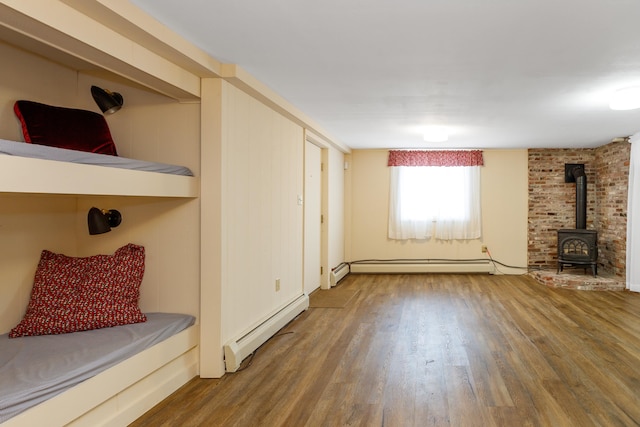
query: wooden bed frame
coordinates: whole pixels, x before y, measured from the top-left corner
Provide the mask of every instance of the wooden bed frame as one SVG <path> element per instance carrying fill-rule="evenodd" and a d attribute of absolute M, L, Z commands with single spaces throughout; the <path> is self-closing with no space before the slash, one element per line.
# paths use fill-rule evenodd
<path fill-rule="evenodd" d="M 52 194 L 97 195 L 136 196 L 153 197 L 197 197 L 199 193 L 199 180 L 194 177 L 105 167 L 4 155 L 0 155 L 0 179 L 2 192 Z M 39 171 L 40 176 L 46 176 L 47 180 L 33 180 L 33 170 Z M 92 179 L 85 179 L 88 175 Z"/>
<path fill-rule="evenodd" d="M 180 106 L 188 103 L 188 121 L 166 141 L 150 136 L 134 153 L 146 160 L 178 157 L 187 158 L 192 170 L 200 165 L 200 144 L 199 111 L 194 114 L 191 106 L 200 103 L 200 77 L 192 70 L 198 62 L 182 55 L 194 49 L 186 46 L 178 49 L 163 41 L 168 38 L 163 29 L 155 26 L 131 4 L 110 0 L 52 0 L 45 3 L 16 0 L 0 0 L 0 42 L 36 58 L 69 69 L 77 81 L 64 80 L 61 84 L 70 86 L 70 98 L 60 101 L 81 104 L 74 96 L 74 85 L 95 77 L 126 85 L 145 103 L 148 91 L 155 97 L 163 96 Z M 161 263 L 149 264 L 150 282 L 159 287 L 149 289 L 152 311 L 176 311 L 198 316 L 200 274 L 199 263 L 189 264 L 189 271 L 181 272 L 184 248 L 200 248 L 199 233 L 188 233 L 184 245 L 162 251 L 175 233 L 167 224 L 187 222 L 197 229 L 199 221 L 200 178 L 0 155 L 0 196 L 12 200 L 20 195 L 42 194 L 53 196 L 37 200 L 62 200 L 77 200 L 77 213 L 64 212 L 65 218 L 77 216 L 77 250 L 84 253 L 102 253 L 118 246 L 112 237 L 90 240 L 81 222 L 86 214 L 85 206 L 92 200 L 117 201 L 124 204 L 143 198 L 129 218 L 139 229 L 122 231 L 120 239 L 141 238 L 153 244 L 157 259 L 179 258 L 174 270 L 188 278 L 180 284 L 156 266 Z M 200 318 L 195 325 L 50 399 L 2 423 L 2 427 L 50 425 L 126 426 L 200 372 Z M 17 227 L 23 227 L 32 253 L 39 245 L 39 236 L 32 236 L 27 221 L 23 220 Z M 14 91 L 8 86 L 3 103 L 24 95 L 20 86 Z M 155 206 L 160 206 L 161 217 L 145 222 L 140 212 L 155 212 Z M 28 270 L 31 253 L 21 254 L 19 269 Z M 9 295 L 21 304 L 27 287 L 20 285 L 20 295 L 15 291 Z M 6 126 L 2 138 L 15 140 L 16 136 Z M 119 132 L 129 135 L 137 130 L 125 124 Z M 33 273 L 20 270 L 19 279 Z M 137 106 L 154 110 L 156 104 Z M 158 46 L 156 52 L 146 45 Z M 30 74 L 25 78 L 40 80 Z M 169 115 L 164 106 L 161 114 Z M 178 151 L 186 156 L 173 156 Z"/>
<path fill-rule="evenodd" d="M 68 390 L 2 423 L 2 427 L 47 425 L 102 426 L 121 426 L 130 423 L 196 375 L 198 371 L 198 349 L 199 325 L 193 326 L 120 363 Z"/>

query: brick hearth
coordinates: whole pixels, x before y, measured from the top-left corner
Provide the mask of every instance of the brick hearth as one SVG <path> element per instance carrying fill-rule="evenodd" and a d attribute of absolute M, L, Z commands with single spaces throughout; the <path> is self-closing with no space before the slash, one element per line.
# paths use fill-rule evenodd
<path fill-rule="evenodd" d="M 565 271 L 558 273 L 554 270 L 536 270 L 529 273 L 535 280 L 542 284 L 550 287 L 577 290 L 606 291 L 624 291 L 626 287 L 625 282 L 608 274 L 603 275 L 599 274 L 596 278 L 588 273 L 586 274 L 579 270 L 574 273 Z"/>
<path fill-rule="evenodd" d="M 593 149 L 529 149 L 529 204 L 528 227 L 528 263 L 529 267 L 555 272 L 557 264 L 557 229 L 574 228 L 575 220 L 575 186 L 564 182 L 565 163 L 584 164 L 587 177 L 587 229 L 598 231 L 598 273 L 605 277 L 608 272 L 617 282 L 624 282 L 626 278 L 626 230 L 628 173 L 630 153 L 630 144 L 626 142 L 615 142 Z M 574 284 L 572 279 L 561 277 L 559 287 L 587 289 L 603 286 L 599 282 L 587 284 Z M 555 283 L 548 274 L 544 274 L 541 282 Z M 573 276 L 563 271 L 562 275 Z M 568 280 L 572 285 L 565 285 Z"/>

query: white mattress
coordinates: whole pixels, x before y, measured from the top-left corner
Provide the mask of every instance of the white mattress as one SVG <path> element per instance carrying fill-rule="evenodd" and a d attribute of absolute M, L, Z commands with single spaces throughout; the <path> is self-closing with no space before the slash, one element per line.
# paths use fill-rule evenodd
<path fill-rule="evenodd" d="M 193 176 L 192 171 L 186 167 L 161 163 L 136 160 L 122 157 L 59 148 L 42 145 L 0 139 L 0 154 L 49 160 L 77 163 L 101 166 L 178 175 Z"/>
<path fill-rule="evenodd" d="M 0 335 L 0 423 L 56 395 L 191 326 L 195 320 L 193 316 L 181 314 L 165 313 L 147 313 L 147 322 L 101 329 L 65 334 L 15 338 L 9 339 L 7 334 Z"/>

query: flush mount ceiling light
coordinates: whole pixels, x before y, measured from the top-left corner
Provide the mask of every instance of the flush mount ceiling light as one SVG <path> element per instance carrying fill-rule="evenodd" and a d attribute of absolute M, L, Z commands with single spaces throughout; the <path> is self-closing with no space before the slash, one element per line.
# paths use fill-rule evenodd
<path fill-rule="evenodd" d="M 442 126 L 427 126 L 423 128 L 423 137 L 424 141 L 437 143 L 438 142 L 444 142 L 448 140 L 449 136 L 449 132 L 447 128 Z"/>
<path fill-rule="evenodd" d="M 609 105 L 610 109 L 615 110 L 628 110 L 640 108 L 640 87 L 630 87 L 618 90 L 612 96 Z"/>

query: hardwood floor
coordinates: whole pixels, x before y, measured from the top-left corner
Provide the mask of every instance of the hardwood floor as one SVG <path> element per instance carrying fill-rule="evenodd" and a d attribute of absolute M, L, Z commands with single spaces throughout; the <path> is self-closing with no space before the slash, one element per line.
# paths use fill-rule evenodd
<path fill-rule="evenodd" d="M 433 274 L 429 275 L 350 275 L 337 286 L 360 291 L 345 308 L 310 308 L 257 351 L 250 366 L 238 373 L 225 375 L 222 379 L 194 379 L 135 422 L 134 426 L 537 426 L 640 426 L 640 295 L 627 292 L 589 292 L 546 288 L 526 276 L 456 275 Z"/>

